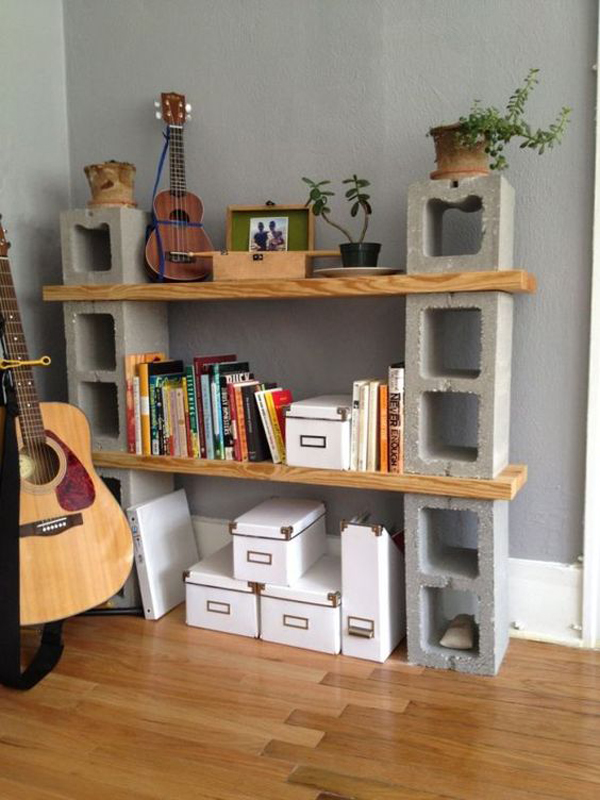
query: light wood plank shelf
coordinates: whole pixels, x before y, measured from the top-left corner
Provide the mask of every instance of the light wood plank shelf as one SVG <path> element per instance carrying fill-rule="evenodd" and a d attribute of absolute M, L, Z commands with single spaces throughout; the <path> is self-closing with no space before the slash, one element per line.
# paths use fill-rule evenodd
<path fill-rule="evenodd" d="M 510 465 L 493 479 L 478 479 L 404 474 L 400 475 L 305 468 L 276 465 L 271 462 L 253 463 L 249 462 L 219 461 L 162 456 L 142 456 L 121 452 L 95 451 L 92 456 L 97 467 L 129 469 L 243 479 L 344 487 L 348 488 L 396 492 L 426 494 L 494 500 L 512 500 L 527 481 L 527 467 L 523 465 Z"/>
<path fill-rule="evenodd" d="M 355 278 L 314 278 L 294 280 L 249 280 L 196 283 L 164 283 L 97 285 L 53 285 L 43 287 L 43 298 L 47 301 L 199 301 L 312 298 L 355 297 L 366 296 L 395 296 L 443 292 L 466 292 L 499 291 L 511 293 L 533 293 L 536 289 L 536 278 L 525 270 L 513 269 L 493 271 L 418 274 Z"/>

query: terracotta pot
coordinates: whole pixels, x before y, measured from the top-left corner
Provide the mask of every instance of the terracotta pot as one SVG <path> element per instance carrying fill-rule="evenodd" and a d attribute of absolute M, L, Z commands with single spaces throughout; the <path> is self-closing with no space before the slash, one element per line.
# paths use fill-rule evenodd
<path fill-rule="evenodd" d="M 88 207 L 107 206 L 118 206 L 137 207 L 133 194 L 136 168 L 132 163 L 112 161 L 85 166 L 84 170 L 91 190 L 92 198 L 87 204 Z"/>
<path fill-rule="evenodd" d="M 461 144 L 457 136 L 457 132 L 460 128 L 460 123 L 437 127 L 430 130 L 435 145 L 437 169 L 429 175 L 431 179 L 458 180 L 467 177 L 487 176 L 490 172 L 489 163 L 489 155 L 485 153 L 486 141 L 478 142 L 474 147 L 467 147 Z"/>

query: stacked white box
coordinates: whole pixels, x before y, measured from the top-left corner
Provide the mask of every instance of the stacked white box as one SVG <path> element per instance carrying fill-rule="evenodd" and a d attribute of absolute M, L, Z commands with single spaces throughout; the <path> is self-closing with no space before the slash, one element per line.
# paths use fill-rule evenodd
<path fill-rule="evenodd" d="M 341 552 L 343 609 L 342 614 L 342 650 L 344 654 L 380 662 L 384 662 L 406 634 L 405 572 L 404 557 L 399 545 L 383 526 L 369 523 L 341 522 Z"/>
<path fill-rule="evenodd" d="M 229 527 L 233 535 L 234 573 L 237 579 L 260 583 L 271 583 L 288 586 L 295 583 L 326 551 L 325 505 L 319 501 L 294 498 L 271 498 L 237 518 Z"/>
<path fill-rule="evenodd" d="M 348 395 L 326 395 L 292 403 L 286 414 L 286 460 L 288 465 L 301 467 L 350 470 L 350 450 L 352 398 Z"/>
<path fill-rule="evenodd" d="M 341 567 L 339 557 L 324 554 L 301 579 L 292 586 L 267 585 L 260 589 L 260 604 L 261 636 L 264 640 L 312 650 L 335 654 L 339 653 L 341 648 Z"/>
<path fill-rule="evenodd" d="M 186 571 L 184 575 L 186 586 L 186 619 L 187 625 L 257 638 L 259 634 L 258 598 L 255 585 L 233 578 L 233 545 L 230 543 Z"/>

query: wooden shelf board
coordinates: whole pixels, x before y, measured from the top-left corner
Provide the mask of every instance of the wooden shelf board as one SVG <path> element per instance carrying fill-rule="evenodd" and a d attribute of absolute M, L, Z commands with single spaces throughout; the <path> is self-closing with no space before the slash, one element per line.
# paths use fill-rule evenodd
<path fill-rule="evenodd" d="M 161 456 L 142 456 L 121 452 L 95 451 L 92 456 L 97 467 L 131 469 L 245 479 L 344 487 L 348 488 L 498 500 L 512 500 L 527 481 L 527 467 L 523 465 L 510 465 L 494 479 L 477 479 L 405 474 L 399 475 L 304 468 L 276 465 L 271 462 L 250 463 Z"/>
<path fill-rule="evenodd" d="M 293 280 L 251 280 L 184 283 L 164 283 L 97 285 L 64 285 L 44 286 L 43 297 L 45 301 L 202 301 L 376 296 L 391 296 L 443 292 L 461 292 L 502 291 L 510 293 L 533 293 L 536 289 L 535 277 L 523 269 L 454 273 L 404 274 L 377 277 L 349 278 L 313 278 Z"/>

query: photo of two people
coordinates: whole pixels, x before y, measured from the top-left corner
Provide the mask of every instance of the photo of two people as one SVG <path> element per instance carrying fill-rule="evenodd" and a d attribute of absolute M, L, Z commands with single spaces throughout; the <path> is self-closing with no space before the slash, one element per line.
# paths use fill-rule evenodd
<path fill-rule="evenodd" d="M 274 218 L 266 217 L 261 218 L 251 218 L 250 223 L 250 236 L 249 249 L 251 252 L 266 251 L 287 251 L 288 231 L 288 217 L 278 217 Z"/>

